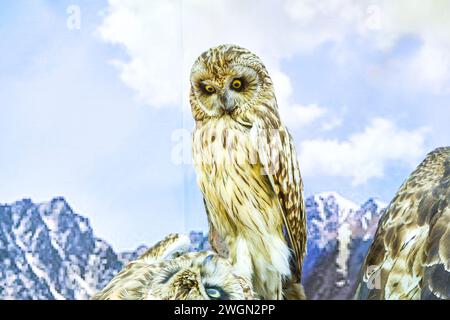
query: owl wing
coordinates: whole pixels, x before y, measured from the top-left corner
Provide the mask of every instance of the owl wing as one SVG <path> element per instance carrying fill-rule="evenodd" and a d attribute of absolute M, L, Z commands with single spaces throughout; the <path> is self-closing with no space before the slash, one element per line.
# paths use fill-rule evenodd
<path fill-rule="evenodd" d="M 190 245 L 190 240 L 187 236 L 179 234 L 169 234 L 162 240 L 158 242 L 150 248 L 146 250 L 143 254 L 138 257 L 138 260 L 142 260 L 149 264 L 155 263 L 160 261 L 172 259 L 184 253 L 188 252 Z"/>
<path fill-rule="evenodd" d="M 135 260 L 130 262 L 118 273 L 109 282 L 103 289 L 92 296 L 91 300 L 140 300 L 145 299 L 149 287 L 152 282 L 152 269 L 158 270 L 156 264 L 175 258 L 180 254 L 188 252 L 190 241 L 187 236 L 176 234 L 170 234 L 150 248 Z"/>
<path fill-rule="evenodd" d="M 450 152 L 450 148 L 440 148 L 430 153 L 405 182 L 389 205 L 380 222 L 372 245 L 367 255 L 361 270 L 356 299 L 450 299 Z"/>
<path fill-rule="evenodd" d="M 301 281 L 301 268 L 306 248 L 306 219 L 303 195 L 303 187 L 296 153 L 292 138 L 286 128 L 280 125 L 278 129 L 263 129 L 268 127 L 263 124 L 254 126 L 251 133 L 254 147 L 256 146 L 260 161 L 264 169 L 264 173 L 267 177 L 278 199 L 279 205 L 283 214 L 284 230 L 287 235 L 288 243 L 294 254 L 293 260 L 291 262 L 291 268 L 297 281 Z"/>

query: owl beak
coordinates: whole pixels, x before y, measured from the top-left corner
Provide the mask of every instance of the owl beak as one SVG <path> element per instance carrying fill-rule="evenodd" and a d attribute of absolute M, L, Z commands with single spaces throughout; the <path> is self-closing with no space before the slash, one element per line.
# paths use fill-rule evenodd
<path fill-rule="evenodd" d="M 235 107 L 232 100 L 228 94 L 227 92 L 223 92 L 219 97 L 219 99 L 221 104 L 221 108 L 227 113 L 231 113 L 234 109 Z"/>

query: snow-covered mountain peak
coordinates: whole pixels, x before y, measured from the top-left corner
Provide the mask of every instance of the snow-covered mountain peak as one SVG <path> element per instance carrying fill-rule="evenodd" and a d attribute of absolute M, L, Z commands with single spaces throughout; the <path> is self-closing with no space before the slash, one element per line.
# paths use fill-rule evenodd
<path fill-rule="evenodd" d="M 339 211 L 344 212 L 355 211 L 360 208 L 359 207 L 358 205 L 350 200 L 349 200 L 338 193 L 336 192 L 324 192 L 313 196 L 317 199 L 326 203 L 330 206 L 337 206 L 339 209 Z"/>
<path fill-rule="evenodd" d="M 49 215 L 58 215 L 65 212 L 69 212 L 71 213 L 73 212 L 67 201 L 66 201 L 64 197 L 55 197 L 49 202 L 45 202 L 38 204 L 39 209 L 42 214 Z"/>
<path fill-rule="evenodd" d="M 303 272 L 306 279 L 305 284 L 305 289 L 308 296 L 313 299 L 348 298 L 353 294 L 354 280 L 367 250 L 385 206 L 382 202 L 374 198 L 369 199 L 361 205 L 358 205 L 335 192 L 324 192 L 305 199 L 307 213 L 308 235 L 307 253 L 303 268 Z"/>
<path fill-rule="evenodd" d="M 369 198 L 366 202 L 361 205 L 361 208 L 365 210 L 376 211 L 380 209 L 381 208 L 386 208 L 388 204 L 384 202 L 377 198 Z"/>
<path fill-rule="evenodd" d="M 30 199 L 24 199 L 13 204 L 0 206 L 0 298 L 7 299 L 85 299 L 109 281 L 114 274 L 119 271 L 123 264 L 108 244 L 102 240 L 95 237 L 89 224 L 88 219 L 74 213 L 64 198 L 58 197 L 47 203 L 35 204 Z"/>
<path fill-rule="evenodd" d="M 60 196 L 48 202 L 35 204 L 29 199 L 24 199 L 9 205 L 0 205 L 0 299 L 85 299 L 104 287 L 109 281 L 124 265 L 144 252 L 147 248 L 142 246 L 135 250 L 116 254 L 107 242 L 95 236 L 88 219 L 74 212 L 66 200 Z M 384 207 L 382 202 L 372 198 L 359 206 L 335 192 L 325 192 L 306 198 L 308 233 L 307 255 L 303 267 L 303 277 L 308 297 L 313 299 L 322 298 L 349 298 L 352 289 L 353 281 L 369 245 Z M 208 249 L 207 237 L 203 233 L 193 232 L 190 234 L 192 251 Z"/>

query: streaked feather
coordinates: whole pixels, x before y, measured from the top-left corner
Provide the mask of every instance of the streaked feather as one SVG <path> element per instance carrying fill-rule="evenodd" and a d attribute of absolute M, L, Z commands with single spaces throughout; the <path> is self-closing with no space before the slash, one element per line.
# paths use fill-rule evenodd
<path fill-rule="evenodd" d="M 255 290 L 263 297 L 268 299 L 283 298 L 283 287 L 292 287 L 290 296 L 304 297 L 300 284 L 302 262 L 306 247 L 306 221 L 302 191 L 302 182 L 293 141 L 280 119 L 272 82 L 268 73 L 260 59 L 248 50 L 232 45 L 221 45 L 202 54 L 194 64 L 191 74 L 191 89 L 190 100 L 196 125 L 193 137 L 193 151 L 198 183 L 203 195 L 210 228 L 210 240 L 213 248 L 222 254 L 230 257 L 239 273 L 244 277 L 253 280 Z M 235 109 L 228 113 L 217 107 L 221 102 L 216 98 L 220 92 L 228 92 L 228 82 L 234 77 L 241 77 L 251 84 L 251 90 L 244 90 L 241 94 L 233 93 Z M 206 95 L 202 93 L 201 84 L 204 80 L 216 86 L 218 94 Z"/>
<path fill-rule="evenodd" d="M 380 222 L 372 245 L 367 255 L 360 274 L 360 282 L 356 295 L 356 299 L 450 299 L 450 147 L 444 147 L 432 151 L 403 184 L 389 205 Z M 379 288 L 373 286 L 378 280 Z"/>

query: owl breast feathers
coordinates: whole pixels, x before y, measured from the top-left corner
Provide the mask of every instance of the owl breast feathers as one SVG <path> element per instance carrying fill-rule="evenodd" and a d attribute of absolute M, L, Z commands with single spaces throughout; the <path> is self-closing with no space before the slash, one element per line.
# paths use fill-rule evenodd
<path fill-rule="evenodd" d="M 238 273 L 254 282 L 255 291 L 263 298 L 272 299 L 281 298 L 289 294 L 296 291 L 298 297 L 304 296 L 299 283 L 301 275 L 301 266 L 306 244 L 306 222 L 302 192 L 302 182 L 293 141 L 286 128 L 281 122 L 271 79 L 260 59 L 248 50 L 232 45 L 223 45 L 206 51 L 199 57 L 192 68 L 190 101 L 196 126 L 193 136 L 193 152 L 198 184 L 203 194 L 210 227 L 210 238 L 213 246 L 219 253 L 230 257 Z"/>

